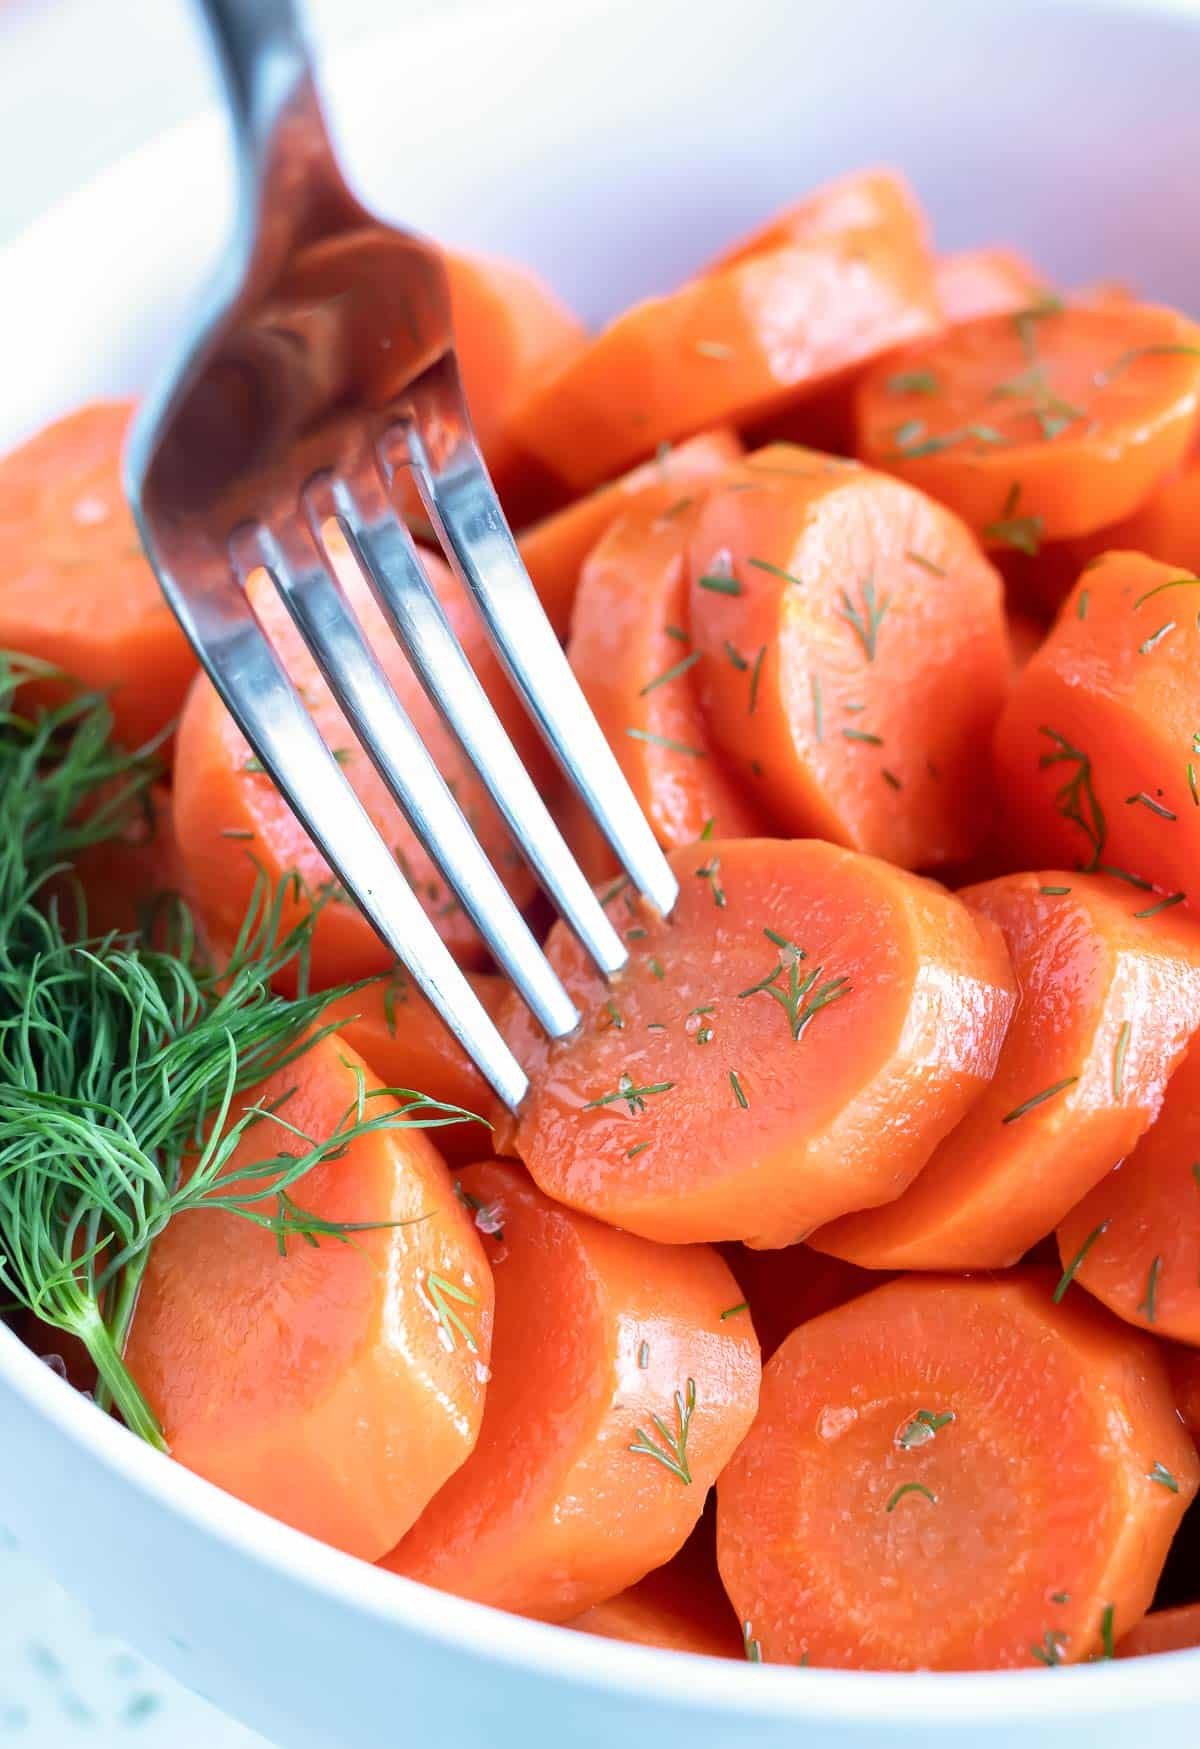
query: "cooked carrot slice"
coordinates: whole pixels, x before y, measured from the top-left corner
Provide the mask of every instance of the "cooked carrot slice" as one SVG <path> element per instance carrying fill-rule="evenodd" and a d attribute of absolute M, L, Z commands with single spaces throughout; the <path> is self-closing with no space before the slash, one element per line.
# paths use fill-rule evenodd
<path fill-rule="evenodd" d="M 902 1278 L 798 1328 L 765 1368 L 759 1415 L 718 1488 L 718 1558 L 726 1589 L 764 1661 L 859 1668 L 961 1670 L 1071 1663 L 1086 1660 L 1134 1625 L 1150 1602 L 1173 1534 L 1200 1481 L 1200 1461 L 1175 1416 L 1163 1361 L 1152 1343 L 1085 1301 L 1054 1306 L 1047 1279 L 1035 1273 L 990 1280 Z"/>
<path fill-rule="evenodd" d="M 349 1142 L 341 1155 L 313 1168 L 288 1194 L 316 1222 L 386 1223 L 354 1234 L 353 1241 L 287 1239 L 284 1255 L 274 1234 L 231 1212 L 201 1209 L 176 1217 L 152 1247 L 127 1352 L 128 1365 L 160 1418 L 176 1460 L 273 1516 L 354 1554 L 371 1560 L 390 1548 L 470 1451 L 480 1428 L 491 1333 L 492 1291 L 489 1268 L 469 1211 L 457 1200 L 438 1152 L 421 1129 L 376 1130 Z M 326 1137 L 354 1115 L 361 1085 L 372 1116 L 379 1084 L 345 1042 L 330 1034 L 238 1103 L 246 1110 L 260 1099 L 303 1133 Z M 263 1120 L 248 1129 L 232 1155 L 230 1171 L 295 1150 L 291 1135 Z"/>
<path fill-rule="evenodd" d="M 686 504 L 693 494 L 689 489 L 722 474 L 742 455 L 742 446 L 733 431 L 719 429 L 666 448 L 653 462 L 645 463 L 615 481 L 598 488 L 523 531 L 518 543 L 524 563 L 555 630 L 564 638 L 571 623 L 571 612 L 583 563 L 609 527 L 627 510 L 652 504 L 660 516 Z"/>
<path fill-rule="evenodd" d="M 1193 1045 L 1171 1081 L 1159 1117 L 1134 1149 L 1109 1174 L 1064 1217 L 1058 1234 L 1061 1257 L 1074 1278 L 1123 1319 L 1165 1336 L 1200 1347 L 1200 1046 Z"/>
<path fill-rule="evenodd" d="M 707 1492 L 754 1417 L 760 1370 L 758 1345 L 748 1319 L 721 1320 L 720 1312 L 737 1298 L 736 1284 L 720 1257 L 709 1248 L 663 1249 L 554 1205 L 512 1164 L 488 1163 L 463 1170 L 461 1191 L 489 1214 L 487 1249 L 495 1276 L 497 1319 L 483 1427 L 475 1451 L 383 1563 L 393 1570 L 463 1596 L 550 1620 L 564 1621 L 632 1584 L 676 1553 L 698 1521 Z"/>
<path fill-rule="evenodd" d="M 1046 294 L 1045 281 L 1029 261 L 1017 252 L 1004 247 L 992 246 L 939 255 L 934 264 L 935 287 L 945 319 L 952 324 L 992 315 L 1010 313 L 1028 308 L 1038 297 Z"/>
<path fill-rule="evenodd" d="M 295 870 L 313 892 L 331 880 L 330 870 L 258 763 L 208 680 L 200 678 L 190 694 L 180 728 L 175 790 L 175 826 L 189 891 L 211 936 L 221 942 L 236 934 L 260 868 L 276 883 Z M 250 580 L 256 610 L 356 793 L 390 845 L 448 945 L 465 964 L 478 967 L 484 956 L 483 944 L 352 734 L 273 588 L 264 577 Z M 339 567 L 348 596 L 396 692 L 518 904 L 525 905 L 533 897 L 534 883 L 479 779 L 422 689 L 365 585 L 348 564 Z M 337 895 L 319 914 L 312 941 L 311 971 L 315 988 L 390 970 L 391 955 L 353 904 Z M 539 758 L 532 729 L 515 702 L 476 615 L 448 568 L 432 554 L 422 560 L 461 643 L 526 758 Z M 306 898 L 284 904 L 283 927 L 291 926 L 309 906 Z"/>
<path fill-rule="evenodd" d="M 1115 1655 L 1122 1659 L 1190 1649 L 1200 1646 L 1200 1603 L 1154 1611 L 1123 1636 Z"/>
<path fill-rule="evenodd" d="M 687 550 L 699 505 L 682 503 L 665 511 L 657 504 L 638 505 L 615 522 L 586 560 L 580 580 L 568 649 L 569 659 L 592 708 L 658 838 L 666 849 L 694 843 L 701 835 L 743 837 L 754 833 L 758 819 L 740 784 L 724 767 L 709 739 L 695 680 L 705 657 L 693 644 L 689 632 Z M 721 664 L 738 659 L 744 680 L 750 663 L 722 651 Z M 597 867 L 594 854 L 583 858 L 590 873 Z M 568 822 L 577 819 L 583 808 L 568 808 Z"/>
<path fill-rule="evenodd" d="M 709 273 L 733 267 L 751 258 L 787 246 L 802 245 L 837 232 L 878 227 L 895 232 L 919 249 L 928 247 L 929 224 L 911 186 L 902 175 L 885 167 L 856 171 L 832 180 L 770 217 L 759 227 L 737 241 L 711 262 L 705 271 Z"/>
<path fill-rule="evenodd" d="M 1129 886 L 1111 878 L 1048 871 L 1007 876 L 959 894 L 969 907 L 994 921 L 1004 934 L 1020 994 L 992 1082 L 903 1195 L 889 1206 L 846 1217 L 813 1236 L 815 1246 L 870 1268 L 966 1269 L 1012 1265 L 1067 1214 L 1137 1142 L 1159 1113 L 1167 1083 L 1200 1023 L 1200 926 L 1173 909 L 1145 919 Z"/>
<path fill-rule="evenodd" d="M 991 1076 L 1014 997 L 1000 933 L 934 884 L 826 842 L 752 840 L 714 841 L 670 855 L 682 891 L 669 922 L 622 891 L 609 911 L 630 947 L 630 964 L 610 986 L 563 925 L 554 925 L 545 948 L 582 1014 L 582 1028 L 571 1040 L 551 1045 L 516 1002 L 501 1019 L 533 1084 L 509 1138 L 546 1194 L 648 1238 L 681 1242 L 743 1238 L 768 1247 L 793 1243 L 829 1217 L 896 1197 Z"/>
<path fill-rule="evenodd" d="M 1083 573 L 1046 640 L 1013 686 L 996 731 L 995 753 L 997 781 L 1007 808 L 1012 848 L 1028 862 L 1116 871 L 1128 881 L 1135 911 L 1183 903 L 1200 858 L 1200 739 L 1195 701 L 1196 660 L 1200 650 L 1200 581 L 1133 552 L 1110 553 Z"/>
<path fill-rule="evenodd" d="M 1013 315 L 996 315 L 953 326 L 934 339 L 907 348 L 866 374 L 858 392 L 858 448 L 864 459 L 900 475 L 952 507 L 991 544 L 1081 536 L 1133 512 L 1181 462 L 1190 443 L 1200 401 L 1200 329 L 1172 310 L 1147 305 L 1096 309 L 1047 299 Z"/>
<path fill-rule="evenodd" d="M 173 833 L 171 789 L 165 782 L 154 782 L 130 807 L 122 829 L 114 837 L 85 847 L 74 857 L 70 873 L 55 883 L 54 896 L 76 933 L 101 936 L 113 931 L 135 932 L 147 922 L 156 902 L 162 895 L 182 893 L 183 873 Z M 82 918 L 77 908 L 80 896 L 85 909 Z"/>
<path fill-rule="evenodd" d="M 697 669 L 705 708 L 717 742 L 739 771 L 749 772 L 751 794 L 774 824 L 791 834 L 813 833 L 911 867 L 931 867 L 968 856 L 982 834 L 992 804 L 982 756 L 1008 687 L 1010 665 L 1000 581 L 959 519 L 910 487 L 858 466 L 779 444 L 748 458 L 703 502 L 691 541 L 691 625 L 704 664 Z"/>
<path fill-rule="evenodd" d="M 881 1284 L 888 1277 L 814 1250 L 803 1244 L 772 1250 L 754 1250 L 736 1243 L 720 1247 L 743 1292 L 766 1361 L 797 1326 Z"/>
<path fill-rule="evenodd" d="M 462 1122 L 438 1128 L 433 1138 L 444 1157 L 458 1161 L 477 1160 L 493 1151 L 489 1125 L 496 1111 L 495 1095 L 429 1003 L 400 967 L 388 977 L 377 980 L 328 1005 L 325 1018 L 336 1022 L 340 1034 L 387 1087 L 405 1087 L 485 1119 L 486 1123 Z M 506 979 L 495 974 L 471 973 L 468 980 L 488 1013 L 495 1017 L 505 1002 L 510 988 Z"/>
<path fill-rule="evenodd" d="M 121 449 L 133 409 L 129 401 L 94 402 L 52 424 L 0 460 L 0 646 L 41 658 L 89 688 L 110 691 L 116 737 L 135 747 L 166 729 L 178 712 L 197 663 L 144 555 L 120 480 Z M 63 695 L 63 687 L 40 681 L 28 689 L 29 702 L 50 702 Z"/>
<path fill-rule="evenodd" d="M 715 1558 L 715 1519 L 708 1511 L 677 1556 L 627 1589 L 587 1611 L 566 1625 L 597 1636 L 672 1650 L 736 1659 L 744 1658 L 742 1635 L 720 1581 Z"/>
<path fill-rule="evenodd" d="M 1189 1347 L 1167 1344 L 1164 1348 L 1176 1404 L 1183 1423 L 1196 1442 L 1200 1445 L 1200 1353 Z"/>
<path fill-rule="evenodd" d="M 574 491 L 583 490 L 653 453 L 656 445 L 723 423 L 743 424 L 774 413 L 884 350 L 932 330 L 938 319 L 927 256 L 882 229 L 840 232 L 760 255 L 628 309 L 528 400 L 514 422 L 514 436 L 534 458 Z"/>

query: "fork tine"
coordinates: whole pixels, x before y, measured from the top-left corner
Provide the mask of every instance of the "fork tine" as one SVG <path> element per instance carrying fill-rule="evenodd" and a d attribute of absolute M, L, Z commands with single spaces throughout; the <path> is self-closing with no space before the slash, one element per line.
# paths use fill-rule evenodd
<path fill-rule="evenodd" d="M 322 563 L 308 530 L 289 516 L 272 529 L 260 528 L 235 545 L 234 560 L 244 577 L 257 564 L 265 565 L 354 732 L 419 838 L 494 955 L 550 1037 L 562 1037 L 574 1030 L 579 1014 L 485 854 L 385 676 L 337 582 Z"/>
<path fill-rule="evenodd" d="M 420 495 L 430 519 L 479 605 L 491 639 L 560 765 L 578 790 L 636 887 L 666 916 L 678 897 L 678 884 L 578 684 L 529 579 L 471 432 L 453 360 L 446 356 L 407 392 L 413 414 L 401 426 Z M 452 424 L 456 439 L 443 462 L 435 460 L 436 444 L 425 441 L 426 431 L 442 440 Z M 447 404 L 456 412 L 453 422 L 445 418 Z M 385 467 L 394 468 L 394 457 L 385 456 Z"/>
<path fill-rule="evenodd" d="M 169 595 L 221 696 L 263 766 L 341 883 L 508 1108 L 516 1111 L 529 1085 L 525 1074 L 427 915 L 318 731 L 244 597 L 232 580 L 212 615 L 177 591 L 165 563 L 162 569 Z M 152 536 L 143 528 L 149 551 L 155 554 Z"/>
<path fill-rule="evenodd" d="M 572 856 L 463 651 L 422 566 L 409 531 L 394 514 L 375 469 L 362 468 L 354 482 L 327 477 L 312 483 L 306 496 L 312 529 L 319 542 L 321 522 L 335 514 L 354 554 L 421 681 L 484 782 L 547 893 L 601 970 L 611 976 L 627 962 L 627 950 Z"/>

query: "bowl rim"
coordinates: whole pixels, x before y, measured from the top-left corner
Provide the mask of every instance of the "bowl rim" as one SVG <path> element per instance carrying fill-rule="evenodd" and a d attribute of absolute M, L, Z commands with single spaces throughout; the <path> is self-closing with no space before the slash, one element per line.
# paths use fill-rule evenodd
<path fill-rule="evenodd" d="M 995 1724 L 1039 1724 L 1144 1710 L 1151 1685 L 1156 1707 L 1193 1703 L 1200 1697 L 1200 1648 L 1059 1669 L 1053 1682 L 1031 1680 L 1036 1668 L 987 1672 L 887 1672 L 753 1665 L 610 1640 L 531 1620 L 435 1590 L 347 1555 L 237 1499 L 136 1438 L 51 1371 L 12 1331 L 0 1323 L 0 1384 L 106 1470 L 243 1558 L 265 1565 L 308 1592 L 471 1657 L 533 1677 L 548 1674 L 580 1687 L 732 1717 L 900 1725 L 977 1723 L 982 1712 Z M 223 117 L 210 106 L 130 150 L 68 192 L 0 249 L 0 284 L 19 276 L 24 257 L 139 174 L 159 154 L 192 159 L 223 133 Z M 1184 11 L 1185 0 L 1021 0 L 1025 4 L 1070 11 L 1140 13 L 1200 29 L 1200 10 Z M 333 59 L 323 78 L 333 88 L 366 76 L 395 25 L 366 31 Z M 414 20 L 405 29 L 444 34 L 449 45 L 467 7 Z M 509 12 L 542 12 L 541 0 L 511 0 Z M 572 0 L 598 10 L 607 0 Z M 957 0 L 983 9 L 994 0 Z"/>

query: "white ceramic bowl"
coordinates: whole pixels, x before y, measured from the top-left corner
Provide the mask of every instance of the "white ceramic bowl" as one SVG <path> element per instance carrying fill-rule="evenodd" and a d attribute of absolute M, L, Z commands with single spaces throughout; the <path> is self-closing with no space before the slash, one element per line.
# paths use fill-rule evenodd
<path fill-rule="evenodd" d="M 395 30 L 334 66 L 329 82 L 345 153 L 362 188 L 383 208 L 450 240 L 507 251 L 534 264 L 591 318 L 679 277 L 735 231 L 811 182 L 848 166 L 886 159 L 907 167 L 934 213 L 944 245 L 1009 238 L 1064 281 L 1127 272 L 1154 293 L 1187 303 L 1200 279 L 1195 167 L 1200 158 L 1200 8 L 1006 0 L 705 0 L 492 0 L 413 24 L 398 5 Z M 0 1328 L 0 1515 L 121 1633 L 193 1686 L 284 1744 L 366 1749 L 403 1740 L 455 1749 L 597 1749 L 633 1739 L 696 1749 L 874 1749 L 957 1744 L 1099 1749 L 1191 1744 L 1200 1700 L 1200 1653 L 1049 1673 L 890 1676 L 745 1667 L 604 1642 L 471 1606 L 354 1562 L 235 1502 L 138 1443 L 92 1410 Z M 0 259 L 0 445 L 84 397 L 144 384 L 219 248 L 228 214 L 227 149 L 215 115 L 151 145 L 62 204 Z"/>

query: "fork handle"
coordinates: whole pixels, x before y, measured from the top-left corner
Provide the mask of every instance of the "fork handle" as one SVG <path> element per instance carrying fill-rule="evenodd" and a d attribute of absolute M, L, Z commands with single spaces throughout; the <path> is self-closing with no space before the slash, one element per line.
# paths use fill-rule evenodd
<path fill-rule="evenodd" d="M 299 9 L 294 0 L 199 0 L 199 7 L 210 35 L 239 131 L 259 140 L 273 131 L 282 113 L 299 98 L 315 92 L 312 58 Z"/>

